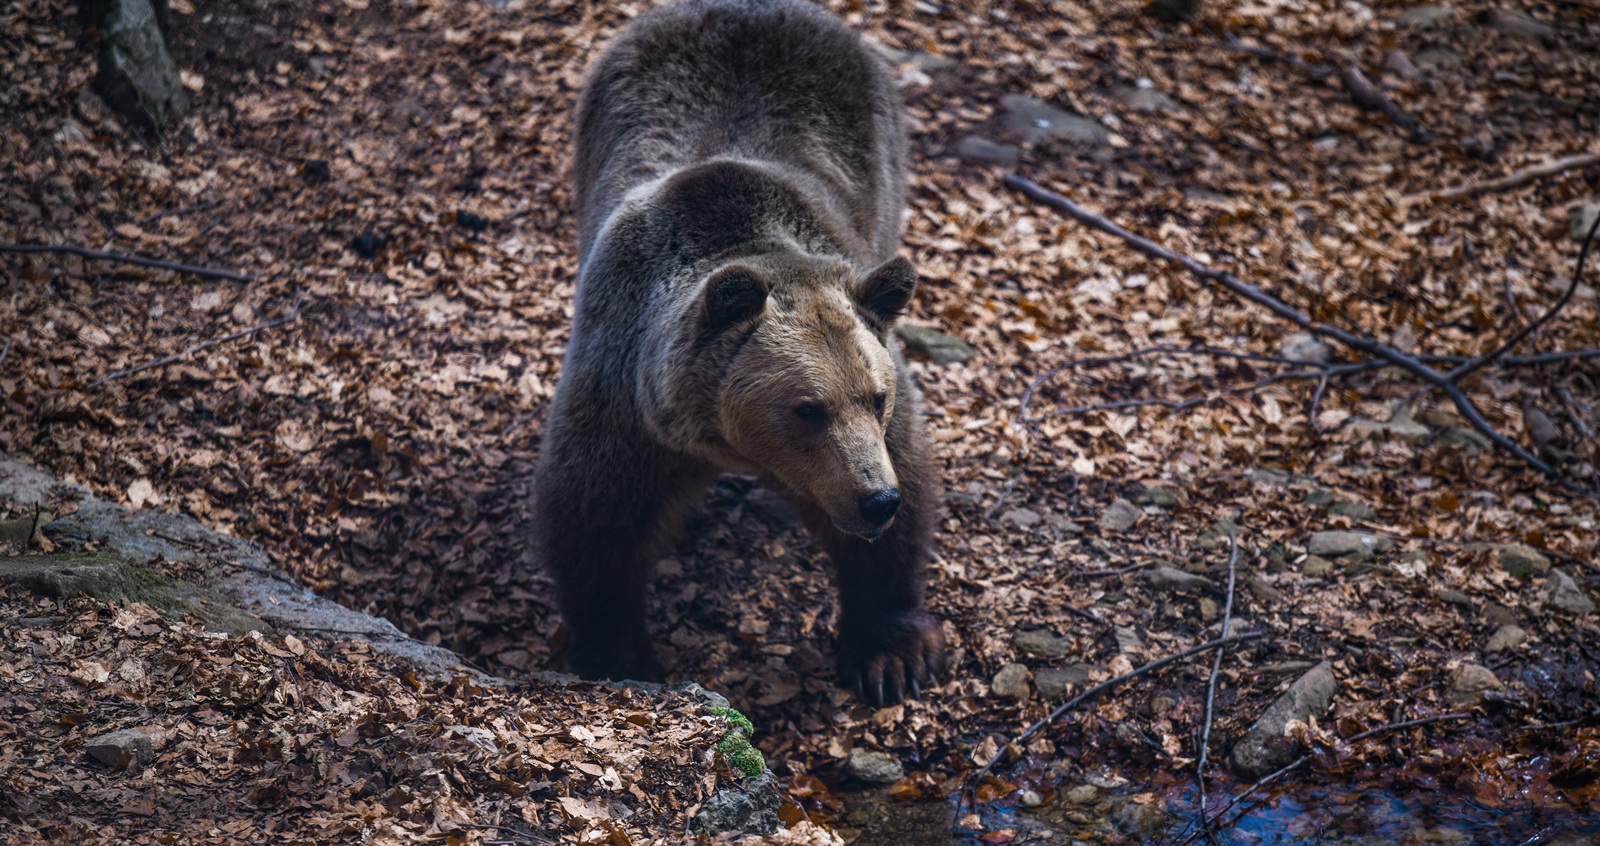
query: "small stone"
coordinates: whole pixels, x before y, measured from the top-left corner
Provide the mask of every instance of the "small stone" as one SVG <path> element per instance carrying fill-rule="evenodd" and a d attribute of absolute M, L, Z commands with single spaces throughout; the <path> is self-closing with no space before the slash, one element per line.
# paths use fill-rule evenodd
<path fill-rule="evenodd" d="M 1115 96 L 1121 104 L 1131 109 L 1149 112 L 1160 111 L 1180 111 L 1180 104 L 1166 93 L 1154 88 L 1143 88 L 1135 87 L 1120 89 Z"/>
<path fill-rule="evenodd" d="M 1135 631 L 1128 627 L 1116 626 L 1113 629 L 1113 636 L 1120 652 L 1126 653 L 1141 650 L 1144 646 L 1141 639 Z"/>
<path fill-rule="evenodd" d="M 1399 77 L 1406 79 L 1415 79 L 1421 77 L 1421 72 L 1411 60 L 1407 54 L 1400 50 L 1392 50 L 1385 59 L 1384 68 Z"/>
<path fill-rule="evenodd" d="M 1446 588 L 1435 588 L 1432 595 L 1437 599 L 1448 604 L 1464 607 L 1471 607 L 1471 598 L 1466 594 L 1457 590 Z"/>
<path fill-rule="evenodd" d="M 1528 636 L 1525 630 L 1515 625 L 1504 625 L 1494 632 L 1484 650 L 1489 653 L 1497 653 L 1521 645 L 1527 641 Z"/>
<path fill-rule="evenodd" d="M 1164 592 L 1199 592 L 1215 588 L 1216 584 L 1209 579 L 1169 567 L 1159 566 L 1142 571 L 1142 578 L 1152 589 Z"/>
<path fill-rule="evenodd" d="M 1230 519 L 1224 518 L 1215 522 L 1197 538 L 1196 545 L 1204 549 L 1210 549 L 1227 545 L 1227 538 L 1238 534 L 1238 526 Z"/>
<path fill-rule="evenodd" d="M 1493 9 L 1480 12 L 1477 17 L 1478 23 L 1488 25 L 1507 34 L 1530 41 L 1547 41 L 1555 38 L 1555 30 L 1550 25 L 1522 13 L 1501 9 Z"/>
<path fill-rule="evenodd" d="M 1570 576 L 1559 570 L 1551 570 L 1546 597 L 1546 602 L 1553 607 L 1571 615 L 1582 615 L 1594 612 L 1596 605 Z"/>
<path fill-rule="evenodd" d="M 1199 609 L 1201 618 L 1203 624 L 1210 624 L 1219 620 L 1222 614 L 1222 609 L 1216 601 L 1207 597 L 1202 597 L 1199 601 Z"/>
<path fill-rule="evenodd" d="M 1315 577 L 1325 577 L 1331 574 L 1333 570 L 1332 562 L 1319 556 L 1308 555 L 1300 567 L 1302 574 Z"/>
<path fill-rule="evenodd" d="M 1134 527 L 1143 515 L 1141 511 L 1135 505 L 1123 498 L 1118 498 L 1106 509 L 1097 524 L 1103 531 L 1124 532 Z"/>
<path fill-rule="evenodd" d="M 1099 789 L 1091 784 L 1082 784 L 1069 789 L 1064 795 L 1065 802 L 1076 805 L 1092 805 L 1098 802 L 1100 793 Z"/>
<path fill-rule="evenodd" d="M 1443 698 L 1448 707 L 1455 708 L 1467 708 L 1480 704 L 1483 700 L 1485 692 L 1491 690 L 1503 690 L 1504 686 L 1491 670 L 1480 665 L 1470 663 L 1461 665 L 1449 673 Z"/>
<path fill-rule="evenodd" d="M 1024 508 L 1018 508 L 1007 511 L 1001 518 L 1000 522 L 1004 525 L 1010 525 L 1026 531 L 1041 522 L 1041 516 L 1034 511 Z"/>
<path fill-rule="evenodd" d="M 1138 505 L 1153 505 L 1163 508 L 1175 508 L 1179 506 L 1179 502 L 1176 496 L 1170 492 L 1160 488 L 1146 487 L 1140 489 L 1134 497 L 1133 502 Z"/>
<path fill-rule="evenodd" d="M 904 344 L 907 350 L 915 354 L 926 355 L 936 364 L 944 365 L 952 363 L 968 363 L 976 353 L 976 349 L 961 340 L 931 327 L 900 324 L 893 329 L 895 334 Z"/>
<path fill-rule="evenodd" d="M 1376 510 L 1363 504 L 1342 502 L 1335 502 L 1329 510 L 1333 514 L 1347 517 L 1354 521 L 1371 521 L 1377 517 Z"/>
<path fill-rule="evenodd" d="M 1493 445 L 1488 438 L 1475 430 L 1460 426 L 1446 426 L 1439 430 L 1436 440 L 1442 444 L 1459 448 L 1465 453 L 1471 455 L 1486 453 L 1492 451 Z"/>
<path fill-rule="evenodd" d="M 1515 612 L 1506 606 L 1496 602 L 1487 602 L 1483 610 L 1482 615 L 1484 622 L 1493 627 L 1501 627 L 1517 623 L 1519 619 Z"/>
<path fill-rule="evenodd" d="M 1284 694 L 1274 701 L 1257 721 L 1235 744 L 1229 759 L 1233 772 L 1250 779 L 1257 779 L 1286 765 L 1299 756 L 1298 744 L 1283 744 L 1281 740 L 1289 723 L 1296 721 L 1305 722 L 1325 714 L 1339 688 L 1331 663 L 1324 661 L 1297 679 Z"/>
<path fill-rule="evenodd" d="M 1286 598 L 1283 593 L 1257 576 L 1248 574 L 1241 577 L 1241 581 L 1244 586 L 1257 601 L 1265 603 L 1282 603 Z"/>
<path fill-rule="evenodd" d="M 1030 789 L 1024 789 L 1018 795 L 1018 800 L 1020 804 L 1026 807 L 1036 807 L 1043 804 L 1043 797 L 1037 792 Z"/>
<path fill-rule="evenodd" d="M 1376 421 L 1363 418 L 1354 418 L 1347 424 L 1350 428 L 1367 432 L 1370 435 L 1385 433 L 1398 440 L 1408 443 L 1417 443 L 1431 436 L 1433 431 L 1427 426 L 1414 420 L 1409 406 L 1394 413 L 1389 421 Z"/>
<path fill-rule="evenodd" d="M 1063 668 L 1050 668 L 1042 669 L 1035 675 L 1034 686 L 1040 695 L 1047 698 L 1054 698 L 1063 695 L 1069 685 L 1085 685 L 1091 680 L 1091 669 L 1088 664 L 1079 663 Z"/>
<path fill-rule="evenodd" d="M 1014 663 L 1005 665 L 995 675 L 990 685 L 990 694 L 997 697 L 1015 699 L 1027 699 L 1030 694 L 1030 686 L 1031 674 L 1026 666 Z"/>
<path fill-rule="evenodd" d="M 1056 514 L 1048 513 L 1043 516 L 1043 523 L 1058 532 L 1065 534 L 1080 534 L 1083 530 L 1082 526 Z"/>
<path fill-rule="evenodd" d="M 1281 356 L 1298 362 L 1324 364 L 1331 360 L 1333 353 L 1333 347 L 1315 335 L 1308 333 L 1294 333 L 1284 337 L 1280 342 L 1279 349 Z"/>
<path fill-rule="evenodd" d="M 1347 531 L 1323 531 L 1312 534 L 1306 549 L 1312 555 L 1331 557 L 1340 557 L 1350 555 L 1361 557 L 1371 557 L 1373 552 L 1393 549 L 1394 542 L 1388 538 L 1367 533 Z"/>
<path fill-rule="evenodd" d="M 1099 123 L 1084 117 L 1069 114 L 1032 97 L 1012 94 L 1002 97 L 1001 104 L 1006 111 L 1003 124 L 1026 142 L 1031 143 L 1054 137 L 1089 143 L 1109 143 L 1111 136 L 1110 131 Z"/>
<path fill-rule="evenodd" d="M 1018 633 L 1013 636 L 1013 645 L 1022 652 L 1044 658 L 1062 658 L 1069 653 L 1073 644 L 1072 638 L 1058 637 L 1046 631 L 1028 631 Z"/>
<path fill-rule="evenodd" d="M 768 834 L 776 832 L 781 826 L 778 810 L 781 803 L 775 778 L 769 770 L 751 780 L 742 788 L 727 788 L 718 791 L 707 799 L 690 824 L 694 833 L 711 836 L 725 832 Z M 865 750 L 852 750 L 851 764 L 854 763 L 855 752 Z"/>
<path fill-rule="evenodd" d="M 1327 506 L 1335 502 L 1334 494 L 1330 491 L 1318 489 L 1308 492 L 1302 501 L 1305 504 L 1317 507 Z"/>
<path fill-rule="evenodd" d="M 1159 695 L 1151 699 L 1150 706 L 1153 714 L 1158 718 L 1163 716 L 1176 707 L 1177 701 L 1171 697 Z"/>
<path fill-rule="evenodd" d="M 1551 570 L 1551 562 L 1549 558 L 1533 548 L 1520 544 L 1497 544 L 1492 547 L 1497 561 L 1507 572 L 1515 576 L 1521 576 L 1536 572 L 1545 574 Z"/>
<path fill-rule="evenodd" d="M 1287 485 L 1291 478 L 1289 473 L 1275 468 L 1260 467 L 1247 470 L 1243 474 L 1246 479 L 1259 486 L 1266 487 L 1281 487 Z"/>
<path fill-rule="evenodd" d="M 975 135 L 964 136 L 958 143 L 956 150 L 959 157 L 965 160 L 1008 167 L 1012 167 L 1020 160 L 1021 148 L 1011 144 L 1001 144 L 984 137 Z"/>
<path fill-rule="evenodd" d="M 1431 27 L 1455 15 L 1455 11 L 1451 6 L 1425 5 L 1410 8 L 1402 12 L 1396 19 L 1396 26 L 1419 29 L 1425 29 Z"/>
<path fill-rule="evenodd" d="M 164 746 L 165 734 L 160 729 L 146 728 L 133 728 L 103 734 L 86 741 L 83 746 L 84 751 L 106 766 L 116 769 L 124 768 L 131 765 L 144 766 L 152 761 L 155 753 Z"/>
<path fill-rule="evenodd" d="M 1600 217 L 1600 202 L 1583 202 L 1574 206 L 1569 213 L 1569 236 L 1572 241 L 1581 244 L 1587 237 L 1590 230 L 1594 225 L 1597 217 Z M 1596 240 L 1600 240 L 1599 234 Z"/>
<path fill-rule="evenodd" d="M 991 466 L 999 468 L 1009 465 L 1013 459 L 1013 453 L 1008 449 L 1002 446 L 998 448 L 984 457 L 985 462 Z"/>
<path fill-rule="evenodd" d="M 856 747 L 851 750 L 846 767 L 849 776 L 863 782 L 871 784 L 891 784 L 900 780 L 904 775 L 903 767 L 897 758 L 882 752 Z"/>

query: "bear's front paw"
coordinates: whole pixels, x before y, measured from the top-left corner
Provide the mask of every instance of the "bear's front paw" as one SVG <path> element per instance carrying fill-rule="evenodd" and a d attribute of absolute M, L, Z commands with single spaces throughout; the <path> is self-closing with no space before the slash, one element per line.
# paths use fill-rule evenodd
<path fill-rule="evenodd" d="M 840 679 L 845 687 L 854 689 L 858 698 L 881 707 L 899 702 L 908 697 L 919 698 L 924 686 L 933 687 L 945 668 L 945 650 L 944 641 L 937 622 L 923 611 L 917 611 L 887 623 L 880 623 L 865 630 L 847 631 L 840 638 Z"/>

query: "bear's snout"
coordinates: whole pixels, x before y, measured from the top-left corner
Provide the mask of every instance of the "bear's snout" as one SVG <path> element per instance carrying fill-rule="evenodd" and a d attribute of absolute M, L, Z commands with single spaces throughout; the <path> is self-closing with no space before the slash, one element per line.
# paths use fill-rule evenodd
<path fill-rule="evenodd" d="M 861 496 L 858 500 L 859 513 L 865 522 L 874 529 L 880 529 L 894 517 L 898 510 L 901 500 L 899 492 L 892 488 L 885 488 Z"/>

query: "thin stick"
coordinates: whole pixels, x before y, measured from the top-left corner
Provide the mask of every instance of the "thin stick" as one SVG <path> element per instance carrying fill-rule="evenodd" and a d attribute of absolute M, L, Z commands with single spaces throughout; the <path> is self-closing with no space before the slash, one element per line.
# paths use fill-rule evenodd
<path fill-rule="evenodd" d="M 1410 140 L 1416 143 L 1425 143 L 1432 139 L 1432 134 L 1414 118 L 1402 110 L 1365 76 L 1353 62 L 1345 61 L 1340 72 L 1340 79 L 1353 102 L 1362 110 L 1379 112 L 1386 116 L 1392 123 L 1406 132 Z"/>
<path fill-rule="evenodd" d="M 1583 410 L 1567 386 L 1563 384 L 1555 389 L 1557 394 L 1562 400 L 1569 417 L 1582 436 L 1590 440 L 1600 441 L 1594 429 L 1590 427 L 1585 418 Z M 3 361 L 3 355 L 0 355 L 0 361 Z"/>
<path fill-rule="evenodd" d="M 186 273 L 204 278 L 215 278 L 241 282 L 256 282 L 256 276 L 136 256 L 91 250 L 70 245 L 14 245 L 0 244 L 0 252 L 21 253 L 63 253 L 75 255 L 87 259 L 122 263 Z"/>
<path fill-rule="evenodd" d="M 982 517 L 986 522 L 1009 496 L 1023 475 L 1023 470 L 1019 469 L 1010 479 L 999 495 L 994 503 L 988 508 Z"/>
<path fill-rule="evenodd" d="M 1459 387 L 1444 375 L 1415 357 L 1358 334 L 1333 326 L 1317 322 L 1288 304 L 1227 272 L 1213 269 L 1189 257 L 1169 250 L 1157 243 L 1129 231 L 1100 215 L 1088 211 L 1067 198 L 1018 175 L 1005 176 L 1005 183 L 1032 199 L 1050 206 L 1091 227 L 1118 237 L 1139 252 L 1180 266 L 1199 278 L 1214 282 L 1247 301 L 1255 304 L 1307 331 L 1336 341 L 1348 347 L 1367 353 L 1408 371 L 1438 388 L 1449 397 L 1466 420 L 1495 444 L 1574 492 L 1591 495 L 1590 491 L 1562 475 L 1553 467 L 1495 429 Z"/>
<path fill-rule="evenodd" d="M 1205 782 L 1205 770 L 1208 759 L 1210 734 L 1213 724 L 1213 708 L 1217 681 L 1227 645 L 1225 644 L 1217 649 L 1208 682 L 1205 704 L 1203 729 L 1197 764 L 1197 777 L 1200 799 L 1199 817 L 1201 826 L 1205 826 L 1208 798 Z M 1237 535 L 1229 533 L 1228 585 L 1221 634 L 1224 641 L 1230 633 L 1232 611 L 1236 585 Z"/>
<path fill-rule="evenodd" d="M 4 346 L 0 351 L 0 365 L 3 365 L 8 356 L 13 344 L 13 339 L 8 338 Z"/>
<path fill-rule="evenodd" d="M 1438 191 L 1409 196 L 1401 199 L 1402 205 L 1430 199 L 1445 200 L 1470 197 L 1512 189 L 1545 177 L 1556 175 L 1574 169 L 1600 164 L 1600 151 L 1566 157 L 1544 164 L 1517 171 L 1505 177 L 1481 183 L 1467 184 Z"/>
<path fill-rule="evenodd" d="M 1228 803 L 1209 821 L 1201 822 L 1205 826 L 1225 816 L 1235 807 L 1256 791 L 1310 761 L 1315 755 L 1308 753 L 1282 768 L 1258 780 Z M 1359 733 L 1342 741 L 1348 745 L 1382 734 L 1437 722 L 1471 718 L 1469 713 L 1453 713 L 1449 714 L 1390 724 Z M 1184 846 L 1203 834 L 1200 830 L 1186 836 L 1177 846 Z"/>
<path fill-rule="evenodd" d="M 248 336 L 260 331 L 297 320 L 299 316 L 303 295 L 297 294 L 296 299 L 289 313 L 282 317 L 267 321 L 222 337 L 209 340 L 195 345 L 182 352 L 124 370 L 111 373 L 89 384 L 86 389 L 92 389 L 109 381 L 173 363 L 218 344 L 224 343 Z"/>
<path fill-rule="evenodd" d="M 1136 669 L 1091 687 L 1057 708 L 1048 715 L 1030 726 L 1016 739 L 1015 743 L 1022 743 L 1059 717 L 1078 705 L 1121 683 L 1129 681 L 1188 657 L 1211 650 L 1228 643 L 1260 639 L 1264 633 L 1252 632 L 1234 637 L 1217 639 L 1152 662 Z M 990 771 L 1003 755 L 1005 750 L 1000 750 L 993 758 L 967 780 L 969 784 L 975 783 Z"/>

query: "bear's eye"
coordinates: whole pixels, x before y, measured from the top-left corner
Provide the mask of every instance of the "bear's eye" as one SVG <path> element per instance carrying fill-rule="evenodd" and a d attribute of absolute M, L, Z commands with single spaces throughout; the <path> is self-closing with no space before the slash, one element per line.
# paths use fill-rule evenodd
<path fill-rule="evenodd" d="M 819 423 L 823 421 L 825 417 L 825 413 L 821 406 L 811 403 L 805 403 L 795 408 L 796 415 L 802 420 L 809 423 Z"/>
<path fill-rule="evenodd" d="M 886 393 L 880 392 L 873 397 L 873 405 L 876 413 L 881 415 L 884 411 L 886 404 Z"/>

